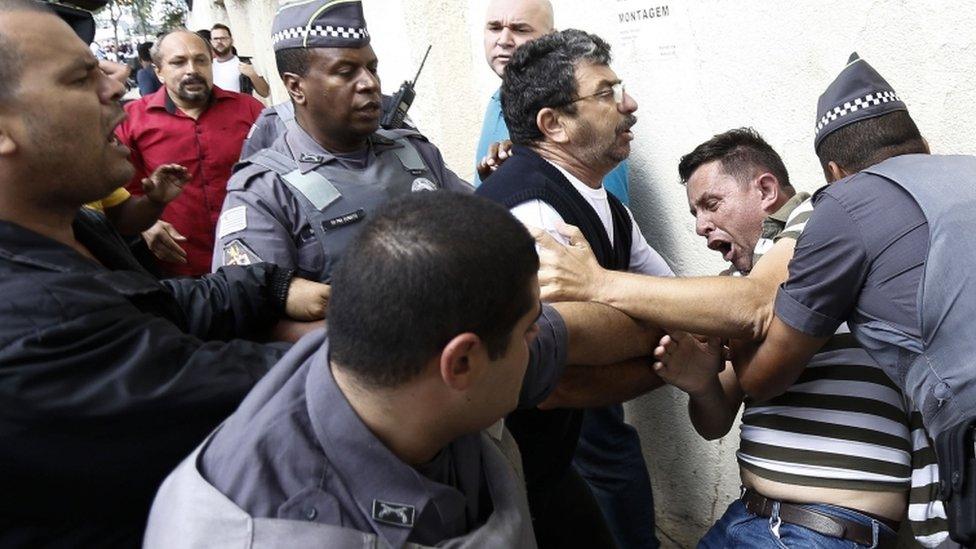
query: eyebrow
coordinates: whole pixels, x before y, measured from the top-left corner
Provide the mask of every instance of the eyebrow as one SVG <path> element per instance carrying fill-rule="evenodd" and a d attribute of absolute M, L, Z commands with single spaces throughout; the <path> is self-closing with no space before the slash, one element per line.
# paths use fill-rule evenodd
<path fill-rule="evenodd" d="M 81 57 L 83 58 L 78 58 L 74 61 L 64 70 L 64 74 L 68 75 L 77 72 L 84 72 L 86 73 L 91 71 L 98 67 L 98 62 L 94 57 L 90 58 Z"/>

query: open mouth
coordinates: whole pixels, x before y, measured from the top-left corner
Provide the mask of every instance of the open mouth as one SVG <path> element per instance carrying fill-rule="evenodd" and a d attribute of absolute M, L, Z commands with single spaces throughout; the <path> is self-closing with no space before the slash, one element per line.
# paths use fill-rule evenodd
<path fill-rule="evenodd" d="M 733 246 L 728 242 L 720 240 L 714 240 L 708 243 L 708 247 L 713 250 L 718 251 L 722 254 L 722 256 L 725 261 L 731 261 L 733 256 Z"/>

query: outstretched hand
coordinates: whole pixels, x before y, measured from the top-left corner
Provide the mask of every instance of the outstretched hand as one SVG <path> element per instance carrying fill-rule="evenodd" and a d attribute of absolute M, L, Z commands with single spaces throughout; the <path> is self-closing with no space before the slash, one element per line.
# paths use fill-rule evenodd
<path fill-rule="evenodd" d="M 690 395 L 701 393 L 710 385 L 724 368 L 724 353 L 720 338 L 700 338 L 684 332 L 676 331 L 662 337 L 653 352 L 655 361 L 652 365 L 653 370 L 667 383 L 680 389 Z"/>
<path fill-rule="evenodd" d="M 559 234 L 566 239 L 567 244 L 562 244 L 546 231 L 535 227 L 527 227 L 536 241 L 540 260 L 540 266 L 538 274 L 542 299 L 549 302 L 568 301 L 593 301 L 604 283 L 606 271 L 600 266 L 584 236 L 577 227 L 562 223 L 558 227 Z"/>
<path fill-rule="evenodd" d="M 160 206 L 164 206 L 180 195 L 185 184 L 190 178 L 190 172 L 180 164 L 165 164 L 156 168 L 150 176 L 141 181 L 142 189 L 149 200 Z"/>

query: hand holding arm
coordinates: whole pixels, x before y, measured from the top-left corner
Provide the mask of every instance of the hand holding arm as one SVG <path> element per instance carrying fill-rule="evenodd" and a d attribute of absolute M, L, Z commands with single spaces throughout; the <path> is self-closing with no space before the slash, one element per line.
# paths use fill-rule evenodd
<path fill-rule="evenodd" d="M 512 143 L 510 139 L 498 142 L 492 143 L 489 148 L 485 157 L 481 159 L 476 168 L 479 177 L 483 181 L 487 178 L 503 164 L 511 155 L 511 151 Z"/>
<path fill-rule="evenodd" d="M 329 300 L 331 293 L 331 286 L 326 284 L 311 281 L 296 277 L 292 280 L 288 291 L 285 308 L 286 317 L 300 321 L 315 321 L 323 319 L 326 315 Z"/>
<path fill-rule="evenodd" d="M 663 380 L 689 394 L 688 412 L 690 420 L 698 433 L 704 438 L 710 440 L 721 438 L 730 430 L 742 401 L 743 395 L 733 370 L 725 364 L 723 350 L 718 339 L 710 338 L 704 343 L 692 335 L 682 332 L 676 332 L 662 338 L 654 353 L 656 360 L 653 368 Z"/>

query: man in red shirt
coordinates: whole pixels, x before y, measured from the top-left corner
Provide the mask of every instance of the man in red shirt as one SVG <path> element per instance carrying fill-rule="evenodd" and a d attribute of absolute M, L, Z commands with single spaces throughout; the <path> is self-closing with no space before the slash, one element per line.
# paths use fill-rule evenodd
<path fill-rule="evenodd" d="M 128 117 L 116 131 L 119 140 L 131 149 L 131 160 L 137 171 L 126 187 L 134 195 L 142 194 L 141 181 L 159 165 L 178 163 L 187 169 L 191 177 L 184 187 L 183 194 L 166 207 L 159 222 L 142 235 L 157 258 L 160 271 L 165 276 L 198 275 L 210 272 L 215 229 L 224 199 L 232 167 L 239 157 L 243 140 L 264 106 L 253 97 L 223 90 L 212 85 L 211 51 L 208 44 L 196 34 L 185 31 L 174 31 L 160 38 L 151 51 L 155 72 L 165 85 L 156 92 L 126 105 Z"/>

